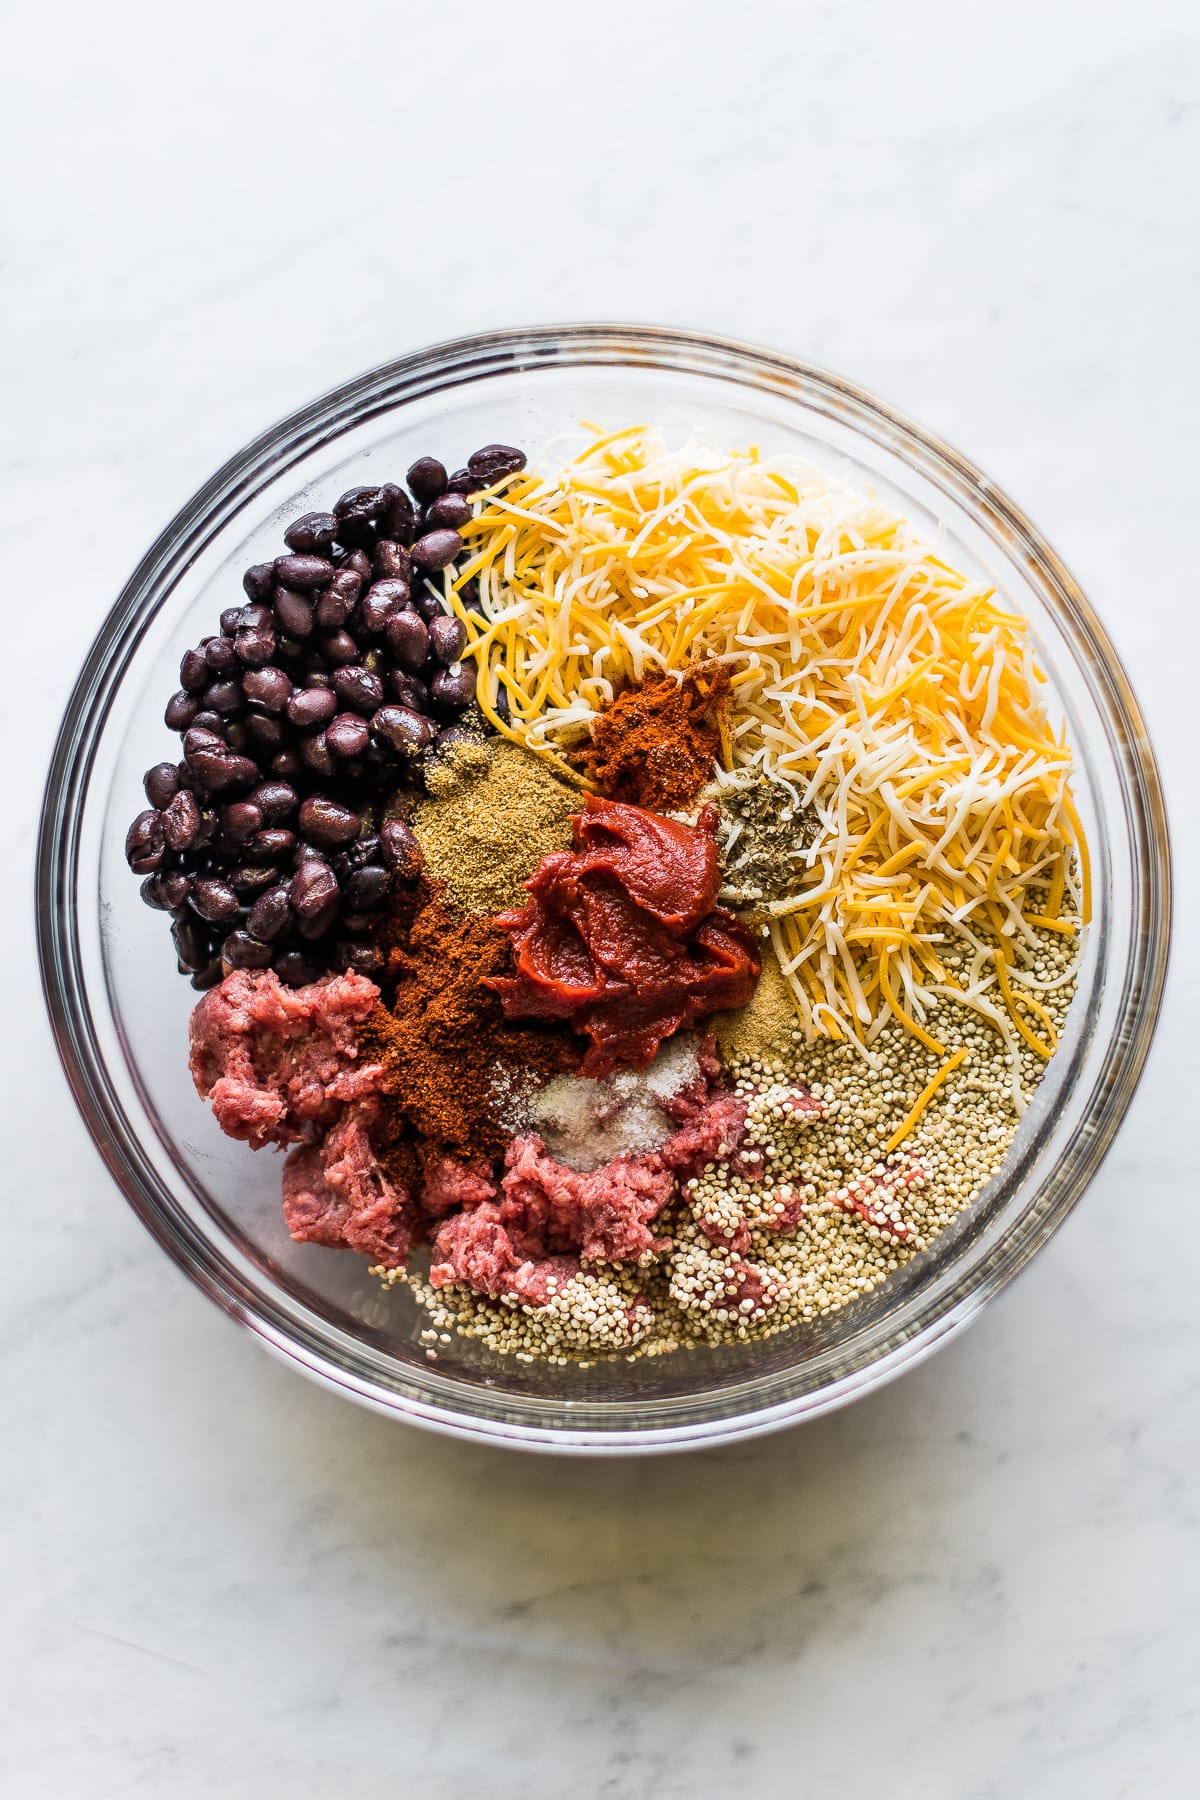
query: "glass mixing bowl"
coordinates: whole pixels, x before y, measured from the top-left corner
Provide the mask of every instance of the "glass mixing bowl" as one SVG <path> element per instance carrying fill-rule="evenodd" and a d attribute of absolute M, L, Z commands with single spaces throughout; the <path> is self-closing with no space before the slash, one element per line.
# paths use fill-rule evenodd
<path fill-rule="evenodd" d="M 396 361 L 317 399 L 234 456 L 180 512 L 138 566 L 100 631 L 69 703 L 48 778 L 39 853 L 39 933 L 44 985 L 60 1054 L 80 1110 L 114 1178 L 151 1233 L 204 1292 L 273 1351 L 324 1384 L 392 1416 L 470 1438 L 565 1451 L 647 1451 L 708 1444 L 767 1431 L 832 1409 L 898 1375 L 970 1322 L 1046 1242 L 1079 1198 L 1113 1139 L 1145 1061 L 1164 979 L 1169 930 L 1169 854 L 1160 784 L 1137 701 L 1099 621 L 1060 560 L 1011 502 L 960 456 L 849 383 L 781 355 L 661 329 L 578 325 L 466 337 Z M 225 1140 L 194 1092 L 186 1066 L 186 1023 L 195 994 L 175 973 L 165 919 L 144 906 L 123 859 L 125 826 L 142 805 L 142 771 L 175 750 L 160 717 L 183 651 L 240 592 L 242 568 L 276 554 L 288 519 L 354 486 L 393 478 L 424 452 L 457 466 L 471 447 L 494 440 L 537 446 L 586 417 L 608 426 L 652 420 L 671 438 L 701 430 L 721 445 L 793 451 L 885 499 L 944 541 L 950 562 L 993 583 L 1029 618 L 1079 760 L 1077 797 L 1095 862 L 1096 905 L 1068 1030 L 1001 1174 L 946 1234 L 874 1294 L 816 1325 L 742 1347 L 562 1369 L 505 1359 L 464 1340 L 440 1345 L 432 1361 L 418 1338 L 422 1318 L 403 1288 L 386 1293 L 355 1254 L 292 1244 L 281 1220 L 279 1158 Z"/>

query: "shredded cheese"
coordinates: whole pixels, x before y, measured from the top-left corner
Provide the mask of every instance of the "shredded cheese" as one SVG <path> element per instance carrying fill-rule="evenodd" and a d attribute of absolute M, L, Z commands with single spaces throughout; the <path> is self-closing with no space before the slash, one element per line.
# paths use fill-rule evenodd
<path fill-rule="evenodd" d="M 1032 928 L 1075 933 L 1090 911 L 1090 871 L 1080 823 L 1069 791 L 1070 751 L 1048 719 L 1045 687 L 1022 618 L 1002 608 L 993 590 L 954 570 L 903 519 L 876 500 L 835 484 L 795 457 L 762 458 L 755 448 L 727 455 L 692 444 L 672 453 L 647 426 L 593 437 L 571 462 L 551 473 L 527 472 L 497 484 L 462 531 L 474 553 L 446 591 L 468 634 L 464 657 L 476 660 L 478 704 L 495 728 L 579 780 L 569 758 L 621 685 L 654 669 L 678 673 L 695 657 L 717 658 L 731 667 L 737 708 L 720 758 L 724 768 L 760 767 L 817 812 L 821 828 L 801 860 L 797 891 L 771 908 L 770 932 L 806 1032 L 849 1037 L 868 1055 L 871 1032 L 892 1015 L 938 1056 L 945 1052 L 926 1022 L 948 985 L 931 981 L 922 957 L 930 944 L 959 941 L 972 960 L 971 1005 L 1007 1037 L 1051 1054 L 1026 1017 L 1049 1021 L 1023 990 L 1015 999 L 1008 974 L 1034 941 Z M 471 575 L 479 581 L 478 611 L 465 608 L 458 591 Z"/>

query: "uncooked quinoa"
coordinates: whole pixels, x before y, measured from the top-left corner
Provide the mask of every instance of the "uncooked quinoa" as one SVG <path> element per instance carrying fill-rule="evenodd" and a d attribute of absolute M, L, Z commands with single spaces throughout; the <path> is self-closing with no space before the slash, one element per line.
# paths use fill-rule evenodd
<path fill-rule="evenodd" d="M 562 1366 L 734 1345 L 814 1326 L 923 1260 L 999 1176 L 1069 1019 L 1089 903 L 1089 857 L 1071 791 L 1071 752 L 1024 623 L 991 588 L 953 569 L 907 520 L 793 459 L 678 445 L 642 427 L 585 437 L 575 458 L 531 469 L 521 448 L 491 443 L 454 468 L 425 455 L 398 481 L 356 488 L 288 524 L 279 556 L 250 568 L 209 635 L 185 650 L 164 717 L 181 747 L 151 769 L 125 848 L 148 904 L 168 915 L 178 967 L 202 994 L 191 1017 L 191 1073 L 222 1129 L 254 1149 L 281 1148 L 284 1217 L 295 1240 L 363 1254 L 381 1283 L 416 1298 L 431 1358 L 459 1340 Z"/>

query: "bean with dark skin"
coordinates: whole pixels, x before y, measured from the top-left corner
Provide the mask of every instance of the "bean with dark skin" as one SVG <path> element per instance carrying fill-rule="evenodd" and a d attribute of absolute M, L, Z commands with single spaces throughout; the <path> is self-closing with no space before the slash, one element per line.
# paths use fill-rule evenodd
<path fill-rule="evenodd" d="M 336 630 L 347 622 L 354 608 L 355 600 L 330 588 L 317 596 L 314 613 L 314 621 L 318 629 L 325 631 Z"/>
<path fill-rule="evenodd" d="M 412 608 L 404 608 L 394 614 L 386 626 L 385 635 L 388 647 L 399 666 L 408 673 L 417 674 L 424 665 L 429 643 L 427 626 Z"/>
<path fill-rule="evenodd" d="M 344 890 L 346 904 L 355 911 L 369 911 L 378 905 L 384 898 L 388 890 L 389 880 L 387 870 L 377 865 L 367 865 L 350 875 Z"/>
<path fill-rule="evenodd" d="M 247 801 L 258 807 L 267 823 L 274 824 L 291 815 L 298 805 L 298 796 L 295 788 L 285 781 L 263 781 L 246 795 Z"/>
<path fill-rule="evenodd" d="M 210 792 L 221 792 L 231 789 L 248 787 L 259 779 L 260 772 L 257 765 L 249 758 L 229 752 L 222 755 L 209 751 L 198 753 L 188 760 L 203 787 Z"/>
<path fill-rule="evenodd" d="M 425 684 L 416 677 L 400 671 L 394 671 L 389 677 L 388 685 L 391 693 L 397 704 L 419 714 L 428 714 L 430 702 L 428 689 Z"/>
<path fill-rule="evenodd" d="M 290 748 L 285 748 L 271 758 L 269 765 L 270 774 L 284 780 L 291 781 L 299 774 L 302 766 L 297 752 Z"/>
<path fill-rule="evenodd" d="M 283 670 L 273 666 L 247 670 L 241 681 L 242 692 L 247 700 L 271 713 L 278 713 L 283 710 L 292 691 L 292 682 Z"/>
<path fill-rule="evenodd" d="M 191 878 L 185 872 L 162 870 L 146 878 L 141 887 L 141 895 L 146 904 L 159 910 L 174 912 L 180 911 L 186 904 L 191 886 Z"/>
<path fill-rule="evenodd" d="M 353 638 L 344 629 L 325 633 L 318 640 L 318 648 L 322 656 L 332 665 L 348 664 L 357 661 L 360 653 L 359 647 Z"/>
<path fill-rule="evenodd" d="M 238 895 L 244 898 L 249 898 L 278 881 L 280 872 L 273 864 L 241 864 L 228 872 L 228 882 Z"/>
<path fill-rule="evenodd" d="M 250 631 L 272 628 L 273 616 L 269 605 L 253 603 L 242 607 L 240 622 L 240 629 Z"/>
<path fill-rule="evenodd" d="M 220 615 L 219 622 L 222 635 L 231 638 L 235 635 L 241 624 L 241 607 L 231 607 L 223 610 Z"/>
<path fill-rule="evenodd" d="M 417 501 L 425 505 L 445 492 L 448 477 L 444 465 L 435 458 L 427 456 L 417 460 L 408 469 L 406 479 L 408 488 Z"/>
<path fill-rule="evenodd" d="M 339 542 L 348 547 L 359 547 L 372 543 L 377 535 L 374 522 L 379 516 L 385 504 L 378 488 L 360 488 L 350 490 L 339 498 L 333 509 L 337 520 L 337 537 Z"/>
<path fill-rule="evenodd" d="M 286 712 L 291 722 L 302 731 L 318 729 L 332 719 L 338 709 L 337 698 L 330 689 L 325 687 L 309 687 L 292 693 L 287 703 Z"/>
<path fill-rule="evenodd" d="M 277 885 L 260 894 L 251 908 L 246 923 L 246 929 L 250 936 L 261 942 L 273 942 L 287 927 L 291 918 L 288 885 Z"/>
<path fill-rule="evenodd" d="M 125 853 L 129 866 L 134 873 L 145 875 L 154 873 L 162 863 L 166 847 L 163 818 L 155 809 L 146 809 L 136 817 L 126 834 Z"/>
<path fill-rule="evenodd" d="M 274 595 L 274 612 L 277 623 L 287 635 L 297 639 L 303 639 L 312 633 L 314 623 L 312 602 L 308 597 L 286 588 L 276 588 Z"/>
<path fill-rule="evenodd" d="M 370 977 L 379 972 L 383 966 L 383 955 L 371 945 L 340 942 L 335 948 L 332 959 L 335 967 L 345 972 L 351 971 Z"/>
<path fill-rule="evenodd" d="M 225 837 L 235 843 L 244 843 L 263 828 L 264 816 L 260 808 L 249 799 L 230 803 L 220 808 L 218 815 L 219 827 Z"/>
<path fill-rule="evenodd" d="M 263 601 L 269 597 L 273 579 L 272 565 L 268 563 L 261 563 L 248 568 L 243 576 L 243 588 L 251 602 Z"/>
<path fill-rule="evenodd" d="M 273 569 L 275 584 L 305 593 L 325 586 L 332 580 L 336 567 L 329 558 L 310 554 L 291 553 L 274 559 Z"/>
<path fill-rule="evenodd" d="M 230 933 L 222 947 L 222 958 L 225 964 L 234 969 L 262 969 L 270 966 L 273 955 L 270 946 L 256 940 L 245 931 L 239 929 Z"/>
<path fill-rule="evenodd" d="M 172 799 L 161 816 L 166 844 L 172 851 L 181 852 L 192 847 L 200 833 L 201 823 L 200 809 L 193 794 L 186 790 L 181 790 Z"/>
<path fill-rule="evenodd" d="M 405 546 L 412 542 L 414 515 L 412 502 L 406 491 L 397 484 L 387 483 L 380 490 L 382 508 L 379 518 L 380 536 Z"/>
<path fill-rule="evenodd" d="M 164 721 L 168 728 L 174 731 L 185 731 L 201 709 L 197 698 L 181 689 L 171 696 L 164 710 Z"/>
<path fill-rule="evenodd" d="M 299 830 L 306 839 L 321 849 L 335 849 L 353 841 L 361 828 L 361 819 L 358 813 L 326 797 L 316 796 L 302 801 L 298 815 Z"/>
<path fill-rule="evenodd" d="M 192 694 L 201 691 L 210 679 L 210 667 L 206 659 L 204 651 L 200 649 L 190 649 L 182 656 L 179 672 L 181 687 Z"/>
<path fill-rule="evenodd" d="M 204 708 L 225 715 L 231 714 L 244 709 L 245 701 L 240 683 L 234 678 L 227 677 L 210 683 L 201 696 Z"/>
<path fill-rule="evenodd" d="M 424 523 L 427 529 L 448 528 L 458 531 L 472 518 L 472 508 L 465 496 L 455 493 L 445 493 L 431 504 L 426 511 Z"/>
<path fill-rule="evenodd" d="M 241 630 L 233 641 L 238 660 L 249 667 L 261 667 L 271 662 L 276 650 L 276 636 L 273 630 L 263 627 Z"/>
<path fill-rule="evenodd" d="M 273 961 L 273 966 L 282 981 L 292 987 L 305 986 L 318 979 L 322 971 L 318 964 L 298 950 L 287 950 L 278 954 Z"/>
<path fill-rule="evenodd" d="M 314 773 L 325 778 L 332 776 L 334 769 L 334 758 L 329 748 L 325 731 L 319 731 L 301 739 L 298 747 L 300 759 L 305 766 Z"/>
<path fill-rule="evenodd" d="M 226 744 L 226 720 L 219 714 L 211 710 L 206 709 L 197 711 L 192 722 L 193 726 L 198 729 L 203 729 L 212 734 L 218 735 L 222 744 Z"/>
<path fill-rule="evenodd" d="M 444 614 L 444 607 L 441 597 L 423 586 L 415 592 L 412 604 L 424 622 L 428 624 L 434 619 Z"/>
<path fill-rule="evenodd" d="M 196 878 L 189 898 L 191 906 L 201 918 L 212 924 L 226 923 L 238 915 L 240 905 L 236 891 L 230 883 L 215 876 L 206 875 Z"/>
<path fill-rule="evenodd" d="M 486 481 L 474 475 L 467 469 L 461 469 L 452 473 L 448 480 L 448 491 L 466 496 L 479 492 L 488 485 Z"/>
<path fill-rule="evenodd" d="M 203 650 L 203 657 L 209 674 L 206 680 L 214 676 L 226 675 L 238 668 L 238 661 L 232 640 L 225 637 L 215 637 L 206 641 Z"/>
<path fill-rule="evenodd" d="M 378 580 L 396 579 L 407 581 L 412 570 L 408 550 L 400 543 L 387 539 L 381 539 L 375 546 L 372 560 L 374 577 Z"/>
<path fill-rule="evenodd" d="M 430 695 L 435 708 L 440 713 L 451 713 L 460 712 L 474 699 L 476 679 L 473 667 L 457 662 L 449 668 L 438 672 L 430 684 Z"/>
<path fill-rule="evenodd" d="M 403 820 L 395 819 L 384 823 L 379 832 L 380 847 L 385 864 L 403 880 L 414 880 L 420 870 L 423 858 L 419 838 Z"/>
<path fill-rule="evenodd" d="M 175 764 L 168 762 L 161 762 L 148 770 L 144 778 L 144 787 L 147 799 L 156 810 L 164 809 L 180 788 L 180 779 L 178 770 Z"/>
<path fill-rule="evenodd" d="M 268 826 L 254 835 L 245 846 L 246 854 L 252 858 L 256 864 L 279 863 L 291 856 L 295 850 L 297 842 L 295 832 L 280 826 Z"/>
<path fill-rule="evenodd" d="M 194 971 L 203 967 L 209 960 L 207 939 L 202 927 L 193 918 L 181 918 L 175 920 L 171 928 L 171 935 L 179 962 L 185 971 Z"/>
<path fill-rule="evenodd" d="M 436 660 L 446 668 L 459 661 L 466 643 L 466 630 L 461 620 L 455 616 L 443 614 L 429 623 L 428 632 L 430 648 Z"/>
<path fill-rule="evenodd" d="M 505 476 L 519 472 L 525 467 L 526 458 L 523 452 L 512 446 L 497 444 L 489 444 L 474 452 L 468 459 L 468 471 L 489 486 Z"/>
<path fill-rule="evenodd" d="M 287 740 L 287 733 L 279 718 L 260 713 L 249 713 L 244 722 L 249 742 L 256 757 L 265 758 L 275 751 L 283 747 Z"/>
<path fill-rule="evenodd" d="M 370 634 L 382 633 L 390 619 L 409 602 L 411 589 L 407 580 L 397 577 L 391 577 L 374 582 L 361 601 L 360 614 L 363 628 Z"/>
<path fill-rule="evenodd" d="M 332 677 L 332 690 L 344 708 L 369 714 L 378 708 L 384 701 L 384 686 L 380 678 L 358 664 L 351 664 L 334 669 Z"/>
<path fill-rule="evenodd" d="M 398 706 L 384 706 L 374 714 L 371 721 L 372 731 L 398 752 L 405 755 L 418 755 L 434 737 L 434 728 L 428 719 L 407 708 Z"/>
<path fill-rule="evenodd" d="M 298 867 L 292 879 L 290 893 L 291 908 L 301 922 L 312 920 L 338 901 L 339 893 L 336 877 L 326 861 L 318 855 L 309 855 Z"/>
<path fill-rule="evenodd" d="M 353 713 L 346 712 L 337 715 L 325 729 L 327 747 L 333 756 L 344 759 L 362 756 L 370 745 L 370 731 L 364 719 Z"/>
<path fill-rule="evenodd" d="M 355 548 L 346 557 L 339 569 L 333 585 L 340 588 L 348 581 L 357 580 L 358 587 L 351 590 L 355 595 L 371 581 L 373 573 L 372 559 L 363 548 Z"/>
<path fill-rule="evenodd" d="M 461 555 L 465 546 L 462 538 L 456 530 L 438 529 L 424 533 L 413 545 L 411 552 L 413 564 L 424 571 L 435 572 L 446 567 Z"/>
<path fill-rule="evenodd" d="M 306 513 L 293 521 L 284 534 L 284 541 L 290 550 L 302 554 L 327 557 L 333 548 L 336 532 L 337 521 L 333 512 L 318 512 Z"/>

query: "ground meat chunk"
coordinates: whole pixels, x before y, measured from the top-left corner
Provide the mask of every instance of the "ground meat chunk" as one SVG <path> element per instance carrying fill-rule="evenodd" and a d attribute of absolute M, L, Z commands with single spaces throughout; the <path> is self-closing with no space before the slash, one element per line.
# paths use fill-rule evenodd
<path fill-rule="evenodd" d="M 353 1249 L 387 1268 L 402 1267 L 414 1242 L 423 1234 L 424 1221 L 406 1189 L 391 1180 L 376 1158 L 369 1138 L 379 1102 L 370 1099 L 350 1104 L 318 1145 L 305 1145 L 292 1150 L 283 1170 L 283 1211 L 291 1236 L 298 1241 Z"/>
<path fill-rule="evenodd" d="M 356 1063 L 357 1031 L 379 998 L 375 984 L 355 973 L 338 975 L 295 990 L 285 986 L 273 972 L 236 971 L 205 995 L 191 1014 L 191 1073 L 201 1097 L 209 1099 L 222 1130 L 257 1149 L 268 1143 L 285 1144 L 312 1140 L 318 1127 L 335 1122 L 342 1106 L 379 1089 L 384 1071 L 378 1063 Z"/>
<path fill-rule="evenodd" d="M 478 1293 L 497 1298 L 511 1296 L 528 1305 L 543 1306 L 552 1296 L 551 1279 L 559 1292 L 579 1270 L 578 1258 L 564 1255 L 523 1257 L 500 1217 L 500 1207 L 489 1201 L 479 1206 L 446 1219 L 439 1228 L 435 1243 L 435 1258 L 430 1271 L 430 1282 L 436 1287 L 462 1281 Z"/>
<path fill-rule="evenodd" d="M 466 1165 L 444 1156 L 426 1177 L 421 1196 L 422 1209 L 431 1216 L 442 1217 L 457 1210 L 475 1207 L 495 1197 L 497 1189 L 490 1165 L 482 1159 L 477 1159 Z"/>

